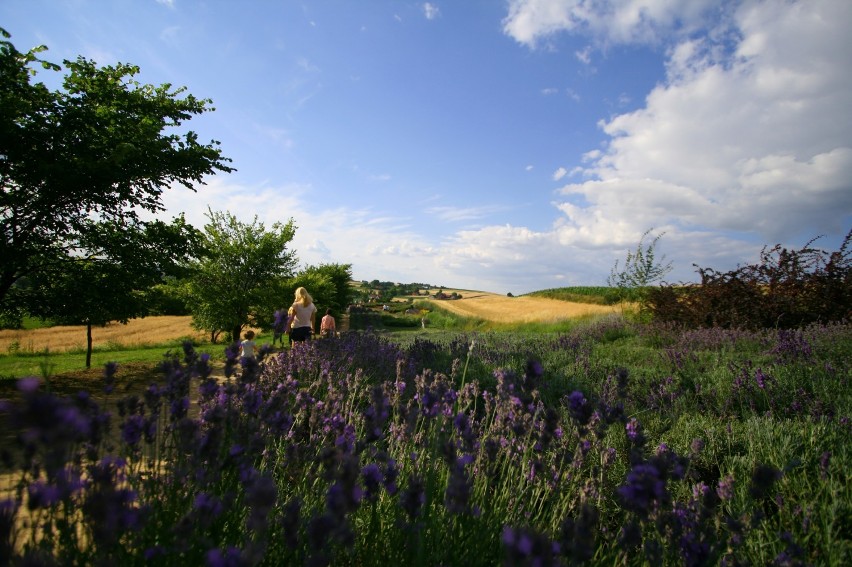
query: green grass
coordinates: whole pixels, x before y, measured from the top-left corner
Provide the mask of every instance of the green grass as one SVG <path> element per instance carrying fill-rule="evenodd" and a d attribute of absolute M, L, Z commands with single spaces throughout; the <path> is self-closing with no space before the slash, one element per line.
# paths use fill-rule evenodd
<path fill-rule="evenodd" d="M 623 300 L 629 302 L 638 300 L 641 294 L 640 290 L 619 290 L 615 288 L 604 286 L 572 286 L 574 287 L 554 288 L 532 292 L 526 295 L 530 297 L 540 297 L 582 303 L 587 303 L 605 305 L 613 305 L 618 303 Z"/>
<path fill-rule="evenodd" d="M 19 352 L 0 354 L 0 380 L 10 380 L 30 376 L 55 375 L 85 370 L 86 353 L 84 349 L 77 349 L 66 352 Z M 138 346 L 127 346 L 120 344 L 112 344 L 107 347 L 101 347 L 93 349 L 90 368 L 102 368 L 107 362 L 128 363 L 150 363 L 152 367 L 162 361 L 165 354 L 170 351 L 181 352 L 183 340 L 175 340 L 152 345 Z M 195 344 L 197 351 L 209 353 L 213 361 L 224 361 L 224 349 L 227 344 L 221 342 L 216 344 L 205 342 Z M 254 339 L 259 346 L 272 341 L 272 333 L 259 335 Z"/>
<path fill-rule="evenodd" d="M 45 328 L 53 326 L 53 322 L 34 317 L 27 316 L 23 318 L 22 324 L 22 328 L 26 330 L 34 329 Z"/>

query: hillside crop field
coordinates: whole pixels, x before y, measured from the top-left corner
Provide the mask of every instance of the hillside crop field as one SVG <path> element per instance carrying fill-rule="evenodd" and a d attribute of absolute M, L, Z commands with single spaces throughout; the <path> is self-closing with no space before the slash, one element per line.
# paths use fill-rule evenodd
<path fill-rule="evenodd" d="M 620 312 L 620 307 L 572 302 L 542 297 L 511 297 L 485 292 L 463 292 L 460 300 L 428 300 L 433 304 L 461 316 L 483 319 L 489 321 L 503 323 L 552 322 L 596 315 L 603 315 Z"/>
<path fill-rule="evenodd" d="M 128 324 L 112 323 L 104 327 L 92 327 L 93 349 L 116 345 L 131 346 L 158 345 L 184 338 L 199 340 L 206 340 L 206 334 L 191 328 L 191 316 L 158 316 L 130 320 Z M 86 326 L 55 326 L 44 328 L 24 330 L 12 329 L 0 330 L 0 353 L 39 353 L 47 351 L 55 353 L 86 350 Z"/>

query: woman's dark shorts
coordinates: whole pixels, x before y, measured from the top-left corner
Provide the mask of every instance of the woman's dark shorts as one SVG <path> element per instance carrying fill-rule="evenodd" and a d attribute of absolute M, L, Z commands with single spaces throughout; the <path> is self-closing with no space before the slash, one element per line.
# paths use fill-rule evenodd
<path fill-rule="evenodd" d="M 310 340 L 311 334 L 311 326 L 304 326 L 302 327 L 298 327 L 291 330 L 291 341 L 295 342 L 299 342 L 303 341 Z"/>

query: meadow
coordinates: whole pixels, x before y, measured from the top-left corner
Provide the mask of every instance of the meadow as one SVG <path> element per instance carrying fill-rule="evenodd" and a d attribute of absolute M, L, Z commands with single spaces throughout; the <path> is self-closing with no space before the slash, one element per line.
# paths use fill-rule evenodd
<path fill-rule="evenodd" d="M 586 302 L 567 301 L 539 296 L 525 296 L 513 297 L 483 292 L 468 292 L 459 300 L 429 300 L 430 304 L 461 316 L 481 319 L 496 323 L 513 324 L 535 322 L 552 323 L 572 319 L 616 313 L 619 308 Z"/>
<path fill-rule="evenodd" d="M 2 453 L 5 492 L 0 500 L 0 564 L 119 565 L 717 565 L 846 565 L 852 558 L 852 499 L 850 443 L 852 327 L 844 323 L 793 330 L 686 330 L 673 325 L 638 324 L 616 313 L 584 320 L 555 332 L 352 332 L 277 352 L 264 348 L 261 361 L 239 360 L 233 347 L 225 348 L 222 376 L 213 375 L 210 356 L 189 344 L 161 360 L 158 382 L 111 408 L 97 403 L 98 395 L 52 396 L 35 377 L 19 382 L 19 402 L 3 404 L 2 414 L 19 436 Z M 109 392 L 121 381 L 121 367 L 106 366 L 100 388 Z"/>
<path fill-rule="evenodd" d="M 106 326 L 93 328 L 93 348 L 103 348 L 115 345 L 130 346 L 159 345 L 166 341 L 185 339 L 198 341 L 206 339 L 204 334 L 192 328 L 190 316 L 157 316 L 130 320 L 127 324 L 111 323 Z M 86 328 L 82 326 L 51 326 L 31 329 L 0 329 L 0 353 L 17 353 L 38 354 L 46 352 L 85 352 L 86 344 Z"/>
<path fill-rule="evenodd" d="M 53 374 L 81 373 L 85 371 L 86 326 L 38 326 L 34 328 L 0 330 L 0 381 L 28 376 L 43 376 Z M 127 324 L 111 323 L 104 327 L 94 327 L 92 331 L 93 346 L 92 367 L 100 369 L 109 361 L 123 364 L 142 363 L 156 364 L 168 349 L 179 348 L 184 340 L 190 340 L 197 344 L 205 344 L 207 337 L 191 327 L 191 316 L 157 316 L 130 320 Z"/>

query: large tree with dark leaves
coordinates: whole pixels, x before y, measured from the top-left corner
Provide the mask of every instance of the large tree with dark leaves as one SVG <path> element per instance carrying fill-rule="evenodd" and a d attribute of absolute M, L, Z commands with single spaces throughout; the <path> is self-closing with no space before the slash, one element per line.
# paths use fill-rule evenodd
<path fill-rule="evenodd" d="M 0 28 L 0 233 L 0 311 L 17 308 L 16 290 L 28 279 L 46 281 L 44 276 L 78 269 L 80 257 L 106 259 L 115 256 L 103 248 L 93 253 L 85 247 L 103 223 L 141 234 L 148 230 L 139 213 L 163 211 L 161 193 L 170 186 L 179 185 L 192 189 L 207 175 L 231 171 L 217 141 L 201 144 L 196 133 L 181 128 L 184 122 L 211 109 L 211 100 L 194 98 L 182 88 L 141 84 L 133 78 L 140 72 L 137 66 L 122 64 L 101 67 L 83 58 L 62 63 L 66 70 L 61 89 L 52 90 L 36 79 L 39 66 L 48 72 L 62 69 L 39 58 L 44 46 L 22 53 L 13 46 L 6 31 Z"/>
<path fill-rule="evenodd" d="M 92 328 L 114 322 L 125 323 L 130 319 L 147 315 L 154 286 L 167 278 L 184 278 L 190 274 L 190 262 L 205 253 L 202 233 L 186 223 L 182 216 L 169 223 L 155 221 L 136 226 L 110 222 L 93 223 L 82 235 L 81 244 L 86 253 L 60 259 L 61 271 L 41 271 L 15 290 L 27 313 L 66 325 L 84 325 L 86 329 L 86 367 L 90 367 L 92 350 Z"/>

